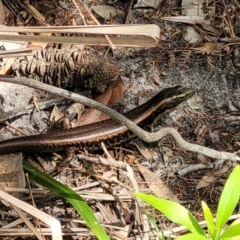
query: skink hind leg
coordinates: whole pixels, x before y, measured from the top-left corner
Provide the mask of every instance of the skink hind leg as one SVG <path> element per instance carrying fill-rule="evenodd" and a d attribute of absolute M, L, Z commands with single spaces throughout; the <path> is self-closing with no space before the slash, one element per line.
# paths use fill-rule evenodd
<path fill-rule="evenodd" d="M 66 149 L 66 154 L 64 159 L 52 170 L 48 172 L 47 173 L 52 176 L 55 176 L 63 170 L 63 168 L 69 166 L 70 162 L 73 160 L 75 152 L 76 152 L 76 148 L 72 147 Z"/>

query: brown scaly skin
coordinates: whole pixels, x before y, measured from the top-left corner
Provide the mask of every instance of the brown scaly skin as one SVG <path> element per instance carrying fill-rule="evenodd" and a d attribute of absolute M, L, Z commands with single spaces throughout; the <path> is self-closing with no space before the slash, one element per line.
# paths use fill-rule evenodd
<path fill-rule="evenodd" d="M 0 142 L 0 155 L 4 154 L 22 152 L 46 152 L 59 151 L 68 148 L 72 148 L 80 150 L 86 149 L 91 151 L 100 150 L 100 142 L 104 142 L 107 147 L 110 147 L 118 145 L 128 140 L 134 136 L 131 131 L 129 131 L 127 127 L 111 119 L 109 119 L 104 121 L 70 129 L 66 130 L 60 130 L 43 134 L 16 138 Z M 140 126 L 145 126 L 153 123 L 154 120 L 166 114 L 175 109 L 178 105 L 192 96 L 193 92 L 191 89 L 178 86 L 175 87 L 164 89 L 146 103 L 128 112 L 125 116 Z"/>

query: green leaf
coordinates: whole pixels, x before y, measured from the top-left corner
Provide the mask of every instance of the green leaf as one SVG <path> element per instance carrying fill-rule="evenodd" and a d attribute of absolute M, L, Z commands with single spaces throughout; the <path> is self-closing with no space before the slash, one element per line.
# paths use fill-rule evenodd
<path fill-rule="evenodd" d="M 211 211 L 207 205 L 204 201 L 200 202 L 202 203 L 202 206 L 205 219 L 206 220 L 209 232 L 212 238 L 213 240 L 214 238 L 214 237 L 216 229 L 213 219 L 213 217 Z"/>
<path fill-rule="evenodd" d="M 240 240 L 240 236 L 238 236 L 230 238 L 230 240 Z"/>
<path fill-rule="evenodd" d="M 235 225 L 231 226 L 226 230 L 224 232 L 220 237 L 220 239 L 229 238 L 237 236 L 240 236 L 240 224 Z"/>
<path fill-rule="evenodd" d="M 239 200 L 240 192 L 240 183 L 239 185 L 240 177 L 240 166 L 238 166 L 234 168 L 234 169 L 227 180 L 220 198 L 217 211 L 216 218 L 216 228 L 220 230 L 221 231 L 223 227 L 228 220 Z"/>
<path fill-rule="evenodd" d="M 188 235 L 184 235 L 177 238 L 176 240 L 208 240 L 210 239 L 205 236 L 197 234 L 186 234 Z"/>
<path fill-rule="evenodd" d="M 240 219 L 237 219 L 231 223 L 230 226 L 234 226 L 235 225 L 240 224 Z"/>
<path fill-rule="evenodd" d="M 152 206 L 157 209 L 161 212 L 169 219 L 174 222 L 181 224 L 187 227 L 191 232 L 196 234 L 205 235 L 203 230 L 196 219 L 194 217 L 188 210 L 179 204 L 168 200 L 162 199 L 160 199 L 154 196 L 141 193 L 134 193 L 135 196 L 150 204 Z"/>
<path fill-rule="evenodd" d="M 45 187 L 51 191 L 68 200 L 84 220 L 90 229 L 94 232 L 98 239 L 103 240 L 108 240 L 110 239 L 96 218 L 87 204 L 80 196 L 80 195 L 75 192 L 71 189 L 52 178 L 50 176 L 43 173 L 37 169 L 35 168 L 30 164 L 24 161 L 23 162 L 23 167 L 26 173 L 28 173 L 30 179 L 41 185 Z"/>

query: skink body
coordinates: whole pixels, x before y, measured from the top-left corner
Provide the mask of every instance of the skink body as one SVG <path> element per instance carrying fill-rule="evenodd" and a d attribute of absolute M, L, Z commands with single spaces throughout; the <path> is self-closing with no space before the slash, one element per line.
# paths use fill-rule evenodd
<path fill-rule="evenodd" d="M 100 149 L 100 143 L 104 142 L 107 147 L 110 147 L 118 145 L 128 140 L 134 136 L 125 126 L 111 119 L 109 119 L 104 121 L 70 129 L 68 130 L 58 130 L 48 133 L 11 139 L 0 142 L 0 155 L 4 154 L 22 152 L 46 152 L 59 151 L 70 147 L 74 147 L 79 150 L 85 149 L 94 151 Z M 125 116 L 140 126 L 153 123 L 155 116 L 160 117 L 176 108 L 179 104 L 193 95 L 193 91 L 191 89 L 178 86 L 175 87 L 164 89 L 146 103 L 126 113 Z"/>

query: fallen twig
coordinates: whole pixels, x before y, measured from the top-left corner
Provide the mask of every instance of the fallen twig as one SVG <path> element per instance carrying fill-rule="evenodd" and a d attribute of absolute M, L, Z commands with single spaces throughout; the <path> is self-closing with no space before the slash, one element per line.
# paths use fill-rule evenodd
<path fill-rule="evenodd" d="M 233 153 L 217 151 L 206 147 L 195 144 L 190 143 L 185 141 L 178 132 L 174 129 L 169 127 L 163 128 L 156 132 L 151 133 L 144 130 L 128 119 L 121 114 L 95 101 L 88 98 L 63 89 L 52 86 L 39 82 L 35 80 L 24 77 L 7 77 L 3 75 L 0 75 L 0 81 L 23 85 L 52 93 L 73 101 L 79 102 L 89 107 L 95 108 L 105 113 L 117 121 L 123 124 L 129 128 L 135 135 L 144 141 L 149 143 L 151 142 L 155 142 L 159 140 L 168 135 L 170 135 L 174 138 L 176 142 L 182 149 L 202 154 L 215 159 L 219 159 L 236 161 L 240 160 L 240 157 Z"/>
<path fill-rule="evenodd" d="M 14 110 L 8 111 L 10 112 L 1 113 L 0 120 L 0 122 L 3 122 L 12 118 L 15 117 L 32 112 L 34 107 L 35 107 L 34 104 L 30 104 L 28 105 Z M 53 105 L 56 105 L 61 103 L 65 101 L 64 100 L 63 98 L 57 98 L 53 99 L 40 102 L 38 102 L 38 106 L 40 110 L 42 110 L 49 107 Z"/>

